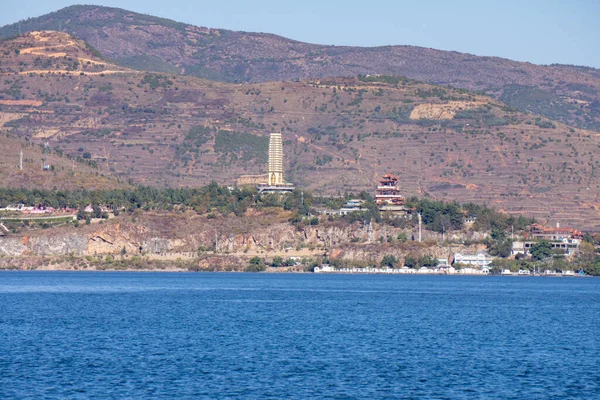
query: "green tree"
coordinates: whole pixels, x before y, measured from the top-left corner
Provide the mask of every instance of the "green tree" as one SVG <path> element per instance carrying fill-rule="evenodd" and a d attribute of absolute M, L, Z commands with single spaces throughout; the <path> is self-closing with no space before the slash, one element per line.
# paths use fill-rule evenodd
<path fill-rule="evenodd" d="M 394 255 L 385 255 L 382 259 L 380 263 L 380 266 L 383 267 L 392 267 L 397 264 L 398 260 L 397 259 Z"/>
<path fill-rule="evenodd" d="M 507 239 L 504 235 L 501 239 L 497 240 L 492 239 L 488 241 L 488 252 L 493 256 L 498 256 L 504 258 L 506 258 L 511 255 L 513 242 L 511 239 Z"/>
<path fill-rule="evenodd" d="M 594 239 L 592 235 L 588 232 L 586 232 L 582 240 L 584 242 L 585 242 L 589 243 L 594 244 Z"/>
<path fill-rule="evenodd" d="M 425 267 L 433 267 L 437 266 L 437 259 L 434 257 L 430 255 L 425 255 L 419 258 L 419 265 Z"/>
<path fill-rule="evenodd" d="M 501 257 L 505 258 L 510 256 L 512 252 L 513 242 L 511 239 L 507 239 L 501 242 L 498 242 L 497 247 L 497 255 Z"/>
<path fill-rule="evenodd" d="M 266 264 L 265 266 L 264 260 L 257 256 L 255 256 L 249 260 L 249 264 L 248 265 L 245 269 L 246 272 L 260 272 L 265 270 L 266 268 Z"/>
<path fill-rule="evenodd" d="M 531 247 L 529 251 L 533 259 L 538 260 L 542 260 L 552 255 L 552 248 L 550 242 L 544 240 L 535 244 Z"/>
<path fill-rule="evenodd" d="M 404 262 L 404 266 L 410 268 L 414 268 L 418 267 L 418 260 L 416 257 L 412 256 L 408 255 L 410 256 L 406 256 Z"/>
<path fill-rule="evenodd" d="M 597 258 L 594 245 L 589 242 L 582 242 L 579 247 L 577 260 L 583 269 L 587 269 L 591 266 L 598 261 Z"/>
<path fill-rule="evenodd" d="M 271 264 L 272 267 L 279 267 L 283 265 L 283 261 L 282 257 L 276 256 L 275 256 L 272 261 Z"/>

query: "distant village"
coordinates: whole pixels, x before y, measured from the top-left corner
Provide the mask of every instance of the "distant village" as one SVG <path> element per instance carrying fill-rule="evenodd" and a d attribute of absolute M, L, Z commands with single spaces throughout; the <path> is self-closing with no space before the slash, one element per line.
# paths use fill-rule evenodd
<path fill-rule="evenodd" d="M 474 253 L 470 254 L 455 253 L 452 261 L 445 258 L 437 259 L 437 265 L 432 267 L 422 267 L 418 269 L 409 268 L 405 266 L 401 268 L 336 268 L 327 264 L 314 270 L 318 273 L 359 273 L 412 274 L 453 274 L 486 275 L 490 274 L 495 258 L 482 249 Z M 512 242 L 511 256 L 529 256 L 531 247 L 542 240 L 549 242 L 552 249 L 557 249 L 567 256 L 573 255 L 578 249 L 584 236 L 582 232 L 572 228 L 562 227 L 557 223 L 556 227 L 547 227 L 537 224 L 532 224 L 530 231 Z M 415 211 L 404 207 L 404 198 L 400 191 L 397 177 L 387 173 L 381 179 L 375 191 L 375 201 L 380 211 L 391 213 L 399 217 L 408 217 Z M 351 199 L 339 210 L 323 210 L 324 213 L 336 213 L 342 215 L 346 215 L 350 213 L 364 211 L 362 207 L 365 201 L 358 199 Z M 571 270 L 560 271 L 552 270 L 543 270 L 538 274 L 550 276 L 574 276 L 575 272 Z M 531 271 L 522 269 L 514 273 L 507 269 L 500 272 L 504 275 L 532 275 Z M 475 216 L 465 216 L 465 226 L 471 226 L 475 221 Z M 421 219 L 419 214 L 418 236 L 417 241 L 421 242 Z"/>

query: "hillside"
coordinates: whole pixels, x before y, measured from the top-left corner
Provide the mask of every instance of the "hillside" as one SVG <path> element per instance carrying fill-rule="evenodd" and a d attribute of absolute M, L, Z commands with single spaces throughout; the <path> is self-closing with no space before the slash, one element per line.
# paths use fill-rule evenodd
<path fill-rule="evenodd" d="M 226 82 L 260 82 L 373 74 L 383 74 L 403 76 L 433 84 L 483 91 L 521 111 L 533 113 L 577 127 L 600 131 L 600 71 L 596 69 L 562 65 L 542 66 L 493 57 L 484 57 L 461 53 L 409 46 L 387 46 L 370 48 L 316 45 L 295 41 L 271 34 L 240 32 L 199 27 L 119 9 L 95 6 L 71 6 L 49 14 L 0 28 L 0 39 L 32 30 L 62 30 L 83 39 L 99 50 L 102 55 L 125 67 L 161 72 L 180 73 Z"/>
<path fill-rule="evenodd" d="M 1 185 L 5 187 L 22 187 L 30 189 L 47 189 L 70 190 L 83 188 L 90 189 L 105 189 L 127 187 L 121 181 L 112 177 L 91 162 L 75 156 L 69 157 L 61 151 L 56 149 L 49 149 L 47 155 L 44 155 L 43 147 L 31 141 L 25 141 L 5 133 L 0 127 L 0 176 L 2 176 Z M 21 150 L 23 154 L 23 170 L 18 169 Z M 42 163 L 46 156 L 49 170 L 42 170 Z M 6 114 L 0 112 L 0 119 Z"/>
<path fill-rule="evenodd" d="M 234 184 L 239 175 L 265 173 L 269 131 L 283 131 L 287 179 L 319 195 L 372 190 L 379 176 L 389 171 L 398 175 L 406 195 L 428 195 L 443 200 L 484 202 L 513 213 L 521 213 L 554 223 L 573 224 L 581 228 L 600 228 L 598 162 L 594 156 L 600 144 L 598 133 L 573 128 L 542 118 L 520 113 L 494 99 L 459 89 L 450 89 L 401 78 L 378 76 L 248 84 L 228 84 L 179 75 L 146 73 L 119 67 L 96 57 L 82 42 L 60 32 L 34 32 L 0 43 L 0 63 L 3 69 L 0 87 L 0 128 L 37 143 L 48 140 L 50 147 L 73 157 L 85 157 L 122 179 L 162 186 L 195 186 L 215 179 L 223 184 Z"/>

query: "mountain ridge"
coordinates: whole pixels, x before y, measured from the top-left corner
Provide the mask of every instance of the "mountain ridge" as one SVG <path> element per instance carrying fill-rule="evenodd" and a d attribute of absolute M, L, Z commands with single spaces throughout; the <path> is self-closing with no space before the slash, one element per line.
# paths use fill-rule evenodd
<path fill-rule="evenodd" d="M 544 66 L 489 56 L 476 56 L 471 54 L 406 45 L 396 46 L 362 47 L 315 45 L 285 38 L 274 34 L 245 32 L 200 27 L 120 9 L 96 6 L 71 6 L 49 14 L 20 22 L 21 30 L 60 29 L 81 38 L 118 64 L 129 68 L 191 75 L 224 82 L 260 82 L 376 74 L 404 76 L 432 84 L 483 91 L 522 111 L 541 115 L 570 125 L 588 129 L 600 130 L 600 71 L 589 67 L 556 65 Z M 0 37 L 7 37 L 18 32 L 20 23 L 0 27 Z"/>

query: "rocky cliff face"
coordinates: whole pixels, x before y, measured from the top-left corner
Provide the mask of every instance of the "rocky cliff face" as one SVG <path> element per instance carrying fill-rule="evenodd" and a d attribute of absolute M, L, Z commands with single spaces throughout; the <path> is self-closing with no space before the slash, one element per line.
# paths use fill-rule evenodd
<path fill-rule="evenodd" d="M 87 237 L 74 233 L 70 234 L 57 236 L 48 235 L 15 237 L 4 237 L 0 238 L 0 255 L 7 256 L 20 256 L 35 255 L 40 256 L 67 255 L 82 256 L 86 255 Z"/>
<path fill-rule="evenodd" d="M 156 215 L 143 221 L 126 217 L 105 224 L 88 226 L 81 228 L 65 228 L 23 236 L 10 236 L 0 237 L 0 255 L 11 257 L 40 256 L 73 256 L 78 257 L 128 254 L 129 255 L 141 254 L 155 259 L 174 260 L 179 257 L 195 257 L 198 251 L 217 258 L 212 261 L 204 257 L 201 264 L 217 263 L 221 269 L 227 269 L 242 259 L 255 255 L 272 256 L 278 254 L 286 255 L 288 251 L 307 256 L 328 251 L 330 258 L 363 263 L 378 263 L 383 255 L 393 255 L 402 261 L 406 255 L 430 255 L 440 258 L 451 258 L 455 252 L 476 251 L 476 247 L 457 246 L 437 246 L 441 238 L 438 233 L 423 231 L 423 243 L 417 243 L 409 238 L 418 236 L 414 231 L 375 224 L 371 226 L 338 222 L 297 227 L 287 222 L 276 222 L 260 226 L 246 225 L 256 215 L 248 219 L 235 217 L 210 220 L 199 217 L 181 216 L 177 217 Z M 452 240 L 479 239 L 475 234 L 456 233 Z M 397 239 L 399 234 L 405 234 L 409 239 L 406 243 L 400 243 Z"/>

